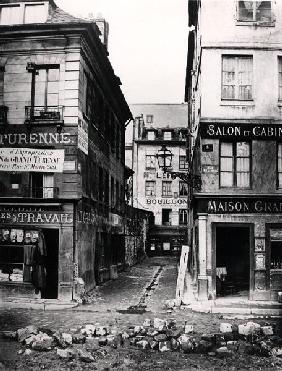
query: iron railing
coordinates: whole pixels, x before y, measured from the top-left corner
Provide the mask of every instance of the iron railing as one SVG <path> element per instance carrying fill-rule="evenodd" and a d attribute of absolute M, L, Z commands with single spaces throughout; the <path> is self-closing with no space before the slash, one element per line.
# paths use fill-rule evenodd
<path fill-rule="evenodd" d="M 46 106 L 48 107 L 40 106 L 26 106 L 25 109 L 25 121 L 29 123 L 37 123 L 39 124 L 44 122 L 53 123 L 63 122 L 63 106 Z"/>
<path fill-rule="evenodd" d="M 51 198 L 58 198 L 59 194 L 59 188 L 57 187 L 32 187 L 27 185 L 21 187 L 23 197 L 32 198 L 44 198 L 42 199 Z"/>

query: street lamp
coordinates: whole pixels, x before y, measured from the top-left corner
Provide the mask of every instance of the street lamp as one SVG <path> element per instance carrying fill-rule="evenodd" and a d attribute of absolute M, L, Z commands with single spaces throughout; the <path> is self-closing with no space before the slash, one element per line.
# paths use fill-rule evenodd
<path fill-rule="evenodd" d="M 156 156 L 157 158 L 159 167 L 166 173 L 170 174 L 173 180 L 174 179 L 179 178 L 187 183 L 187 185 L 199 191 L 201 188 L 201 177 L 198 175 L 193 175 L 190 167 L 187 172 L 175 172 L 168 169 L 171 167 L 173 153 L 171 151 L 167 149 L 168 148 L 164 145 L 163 144 L 161 148 L 158 152 Z"/>

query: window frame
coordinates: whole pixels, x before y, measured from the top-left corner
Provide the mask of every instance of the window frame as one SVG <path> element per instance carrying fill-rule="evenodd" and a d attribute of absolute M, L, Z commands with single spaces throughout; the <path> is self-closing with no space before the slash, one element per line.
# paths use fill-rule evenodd
<path fill-rule="evenodd" d="M 240 54 L 242 55 L 234 54 L 222 54 L 221 57 L 221 102 L 228 101 L 251 102 L 254 100 L 254 60 L 253 55 L 247 54 Z M 239 68 L 239 62 L 244 59 L 250 59 L 252 63 L 251 64 L 251 84 L 239 84 L 239 77 L 238 77 L 240 73 Z M 235 66 L 234 77 L 233 85 L 230 84 L 228 85 L 226 81 L 224 81 L 224 73 L 229 72 L 224 70 L 224 60 L 228 59 L 234 59 Z M 240 86 L 251 86 L 250 94 L 251 92 L 251 98 L 240 97 Z M 224 97 L 223 90 L 224 86 L 234 86 L 234 97 Z"/>
<path fill-rule="evenodd" d="M 187 225 L 188 223 L 188 212 L 187 208 L 185 209 L 180 209 L 178 210 L 179 220 L 179 225 Z"/>
<path fill-rule="evenodd" d="M 152 154 L 146 154 L 145 157 L 145 165 L 146 169 L 155 169 L 156 167 L 156 156 Z M 153 157 L 153 162 L 152 160 Z"/>
<path fill-rule="evenodd" d="M 162 182 L 162 197 L 172 197 L 172 181 L 164 180 Z"/>
<path fill-rule="evenodd" d="M 281 180 L 281 185 L 280 187 L 279 179 L 279 175 L 280 173 L 282 178 L 282 141 L 278 141 L 277 143 L 276 141 L 276 182 L 277 182 L 276 186 L 277 190 L 282 190 L 282 179 Z M 279 171 L 279 158 L 281 158 L 281 171 Z M 281 146 L 281 157 L 279 157 L 279 146 Z"/>
<path fill-rule="evenodd" d="M 156 181 L 152 180 L 146 180 L 145 183 L 145 196 L 148 197 L 155 197 L 156 195 Z M 148 188 L 150 182 L 150 185 L 153 185 L 153 188 Z M 152 190 L 151 191 L 151 192 L 148 191 Z"/>
<path fill-rule="evenodd" d="M 188 197 L 188 185 L 185 181 L 181 181 L 180 179 L 179 184 L 179 197 Z M 182 188 L 186 190 L 185 191 L 184 193 L 182 192 L 181 191 L 181 186 L 185 186 Z"/>
<path fill-rule="evenodd" d="M 156 138 L 156 134 L 155 130 L 147 130 L 146 136 L 147 138 L 147 140 L 152 141 L 154 141 Z M 150 136 L 151 135 L 154 137 L 150 138 Z"/>
<path fill-rule="evenodd" d="M 179 170 L 188 170 L 189 168 L 189 164 L 187 160 L 186 162 L 186 155 L 179 155 Z M 185 166 L 180 166 L 183 165 Z"/>
<path fill-rule="evenodd" d="M 222 189 L 229 189 L 233 188 L 240 189 L 252 189 L 252 141 L 234 141 L 220 140 L 219 147 L 219 188 Z M 224 185 L 221 185 L 222 173 L 221 167 L 222 167 L 221 163 L 221 159 L 224 158 L 230 158 L 230 156 L 222 156 L 221 153 L 222 143 L 227 143 L 232 144 L 232 172 L 230 171 L 224 171 L 225 174 L 227 172 L 232 173 L 232 185 L 228 186 Z M 237 186 L 237 175 L 238 173 L 242 173 L 242 171 L 238 172 L 237 169 L 237 159 L 239 158 L 249 158 L 249 185 L 245 187 Z M 248 143 L 249 149 L 249 156 L 247 157 L 242 156 L 238 157 L 237 154 L 237 144 L 240 143 Z"/>
<path fill-rule="evenodd" d="M 265 24 L 269 25 L 274 24 L 275 20 L 274 16 L 273 15 L 273 1 L 271 0 L 266 0 L 261 2 L 269 2 L 270 4 L 270 19 L 268 20 L 258 20 L 257 17 L 257 10 L 255 7 L 255 3 L 256 5 L 257 1 L 253 1 L 252 15 L 252 19 L 240 19 L 240 7 L 239 3 L 243 0 L 237 0 L 236 5 L 236 18 L 238 23 L 241 24 L 253 24 L 255 23 L 259 25 L 263 25 Z"/>
<path fill-rule="evenodd" d="M 172 131 L 170 130 L 164 130 L 163 133 L 163 140 L 166 141 L 171 141 L 172 139 Z M 169 137 L 166 137 L 167 136 Z"/>
<path fill-rule="evenodd" d="M 147 114 L 146 117 L 146 123 L 148 124 L 152 124 L 153 122 L 154 115 L 152 114 Z"/>

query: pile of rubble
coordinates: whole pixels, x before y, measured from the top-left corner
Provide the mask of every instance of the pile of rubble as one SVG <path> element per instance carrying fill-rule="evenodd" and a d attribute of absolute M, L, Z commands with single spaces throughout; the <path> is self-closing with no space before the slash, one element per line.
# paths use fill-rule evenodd
<path fill-rule="evenodd" d="M 66 359 L 79 359 L 85 362 L 92 362 L 96 359 L 94 354 L 106 346 L 114 348 L 134 346 L 145 350 L 149 349 L 161 352 L 178 351 L 185 353 L 192 353 L 207 354 L 211 356 L 226 357 L 231 356 L 236 353 L 263 356 L 271 356 L 282 357 L 282 338 L 274 334 L 272 326 L 268 325 L 262 326 L 254 321 L 238 325 L 227 323 L 220 323 L 219 333 L 207 334 L 196 334 L 192 325 L 186 323 L 179 328 L 174 319 L 168 320 L 155 318 L 145 320 L 143 325 L 129 327 L 125 330 L 121 330 L 116 326 L 105 327 L 98 324 L 88 324 L 78 329 L 72 329 L 69 333 L 40 329 L 34 326 L 27 326 L 14 332 L 6 331 L 2 333 L 4 337 L 20 342 L 24 347 L 18 353 L 28 355 L 35 351 L 49 351 L 55 349 L 58 357 Z"/>

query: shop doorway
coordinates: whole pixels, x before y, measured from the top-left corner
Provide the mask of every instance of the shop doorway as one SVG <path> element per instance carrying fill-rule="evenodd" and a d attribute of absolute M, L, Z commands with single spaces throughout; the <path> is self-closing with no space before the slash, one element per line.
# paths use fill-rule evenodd
<path fill-rule="evenodd" d="M 46 288 L 42 292 L 41 296 L 45 299 L 58 299 L 58 263 L 59 241 L 59 230 L 55 229 L 41 229 L 44 236 L 46 246 L 47 254 L 45 258 L 46 280 Z"/>
<path fill-rule="evenodd" d="M 250 282 L 250 227 L 224 226 L 216 226 L 216 292 L 217 296 L 237 296 L 244 297 L 249 296 Z"/>

